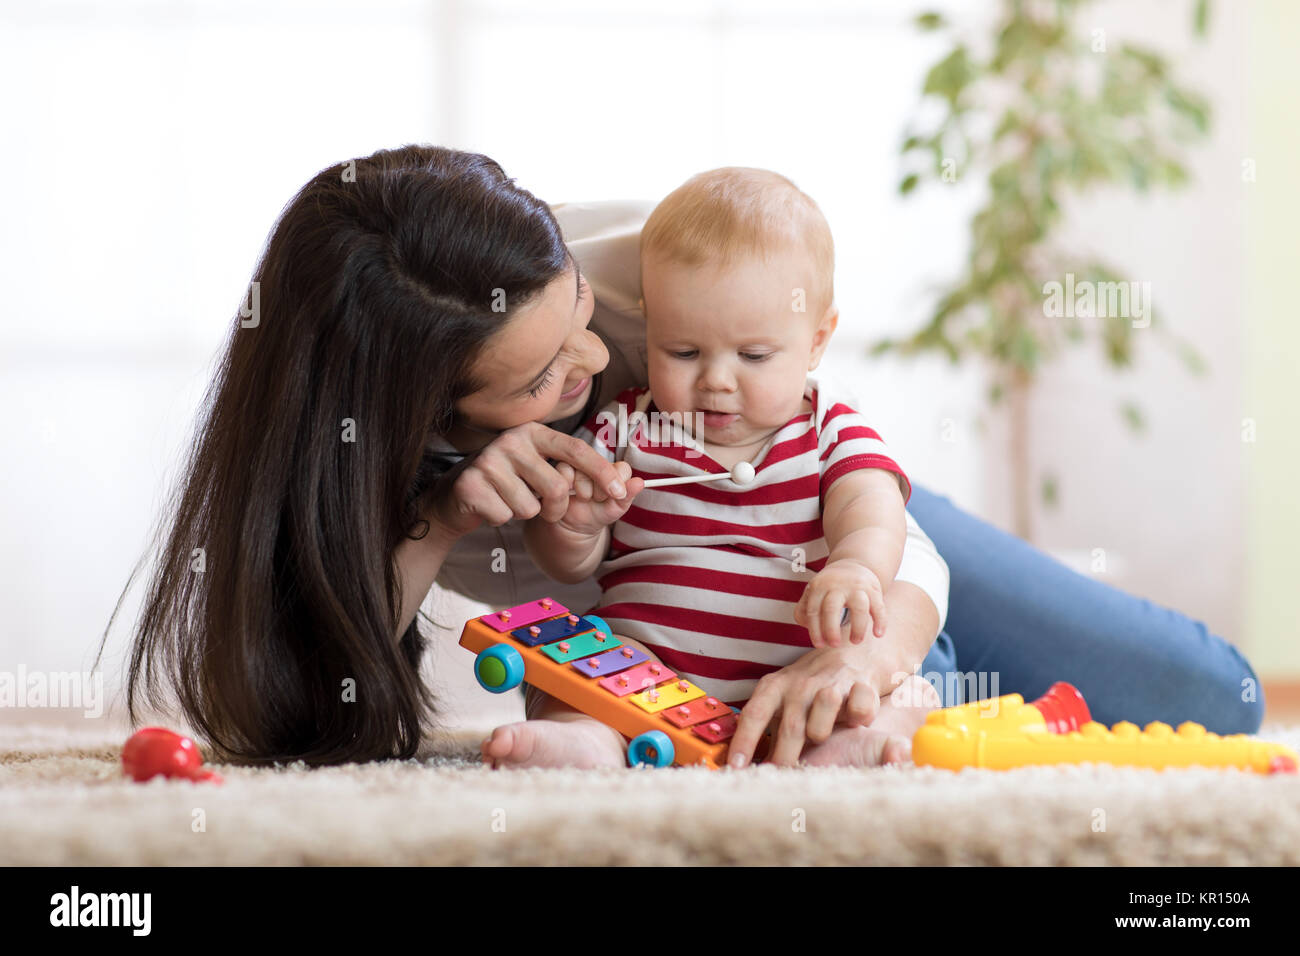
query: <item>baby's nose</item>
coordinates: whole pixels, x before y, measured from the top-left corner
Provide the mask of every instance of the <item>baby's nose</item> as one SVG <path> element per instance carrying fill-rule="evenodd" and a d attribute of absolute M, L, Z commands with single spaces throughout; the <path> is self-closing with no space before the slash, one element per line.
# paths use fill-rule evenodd
<path fill-rule="evenodd" d="M 710 369 L 702 376 L 700 384 L 702 389 L 708 391 L 733 391 L 735 387 L 734 379 L 731 375 L 720 369 Z"/>

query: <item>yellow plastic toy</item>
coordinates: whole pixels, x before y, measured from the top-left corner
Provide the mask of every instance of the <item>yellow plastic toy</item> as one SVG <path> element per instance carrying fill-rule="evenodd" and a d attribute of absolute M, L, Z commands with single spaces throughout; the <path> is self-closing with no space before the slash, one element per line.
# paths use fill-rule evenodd
<path fill-rule="evenodd" d="M 1161 769 L 1187 766 L 1232 767 L 1262 773 L 1296 773 L 1300 760 L 1295 752 L 1281 745 L 1256 740 L 1244 734 L 1222 736 L 1207 732 L 1204 726 L 1188 721 L 1175 728 L 1156 721 L 1141 729 L 1126 720 L 1109 729 L 1093 720 L 1080 692 L 1067 682 L 1056 682 L 1040 699 L 1027 704 L 1018 693 L 934 711 L 913 737 L 913 763 L 956 770 L 966 767 L 1008 769 L 1022 766 L 1087 762 Z"/>

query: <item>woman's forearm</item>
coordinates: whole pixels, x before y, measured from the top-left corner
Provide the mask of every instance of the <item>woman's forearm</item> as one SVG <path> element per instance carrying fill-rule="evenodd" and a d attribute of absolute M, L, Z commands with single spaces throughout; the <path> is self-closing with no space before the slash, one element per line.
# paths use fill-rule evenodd
<path fill-rule="evenodd" d="M 908 676 L 915 673 L 929 651 L 939 633 L 939 617 L 937 608 L 925 591 L 910 582 L 894 580 L 885 591 L 885 602 L 889 610 L 886 634 L 878 639 L 869 634 L 860 644 L 845 644 L 845 653 L 852 655 L 871 676 L 872 684 L 882 698 L 889 694 Z"/>

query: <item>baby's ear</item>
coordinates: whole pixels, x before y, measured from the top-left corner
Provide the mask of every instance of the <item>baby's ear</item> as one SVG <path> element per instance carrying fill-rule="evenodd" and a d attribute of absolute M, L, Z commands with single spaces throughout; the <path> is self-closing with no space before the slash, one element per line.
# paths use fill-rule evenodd
<path fill-rule="evenodd" d="M 828 306 L 819 322 L 814 334 L 810 356 L 809 371 L 815 369 L 820 361 L 838 324 L 838 308 L 833 304 Z"/>

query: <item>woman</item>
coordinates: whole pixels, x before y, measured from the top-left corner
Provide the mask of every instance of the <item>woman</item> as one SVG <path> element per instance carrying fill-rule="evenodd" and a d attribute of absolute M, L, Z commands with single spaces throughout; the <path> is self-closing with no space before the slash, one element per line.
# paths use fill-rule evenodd
<path fill-rule="evenodd" d="M 588 228 L 571 255 L 553 211 L 511 181 L 485 156 L 432 147 L 406 147 L 325 169 L 283 211 L 256 271 L 258 318 L 237 321 L 212 384 L 132 648 L 127 701 L 133 722 L 140 689 L 155 706 L 169 684 L 191 726 L 221 760 L 258 763 L 299 759 L 314 765 L 414 755 L 435 702 L 418 675 L 425 644 L 414 617 L 434 581 L 504 607 L 548 592 L 574 607 L 590 607 L 599 593 L 590 582 L 573 590 L 545 581 L 527 559 L 516 519 L 562 514 L 569 487 L 552 463 L 563 461 L 621 498 L 614 467 L 568 432 L 622 387 L 646 380 L 635 297 L 637 215 L 622 221 L 615 207 L 560 207 L 560 215 Z M 1220 733 L 1255 731 L 1264 704 L 1246 659 L 1200 624 L 1085 578 L 914 485 L 910 509 L 946 559 L 952 582 L 925 534 L 913 523 L 903 570 L 888 592 L 889 629 L 865 657 L 831 648 L 809 653 L 747 705 L 736 743 L 751 750 L 770 718 L 781 714 L 781 733 L 825 737 L 828 717 L 868 724 L 879 699 L 911 671 L 997 673 L 997 692 L 1036 696 L 1057 678 L 1079 685 L 1099 721 L 1195 720 Z"/>

